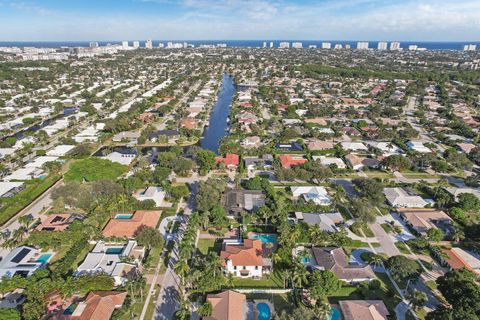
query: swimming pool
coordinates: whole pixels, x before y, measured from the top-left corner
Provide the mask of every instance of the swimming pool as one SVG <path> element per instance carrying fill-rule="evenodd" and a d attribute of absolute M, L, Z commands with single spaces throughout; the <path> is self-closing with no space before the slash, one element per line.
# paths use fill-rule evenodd
<path fill-rule="evenodd" d="M 277 243 L 277 235 L 273 234 L 254 234 L 252 237 L 253 240 L 261 240 L 263 244 L 270 243 Z"/>
<path fill-rule="evenodd" d="M 330 320 L 340 320 L 341 318 L 341 313 L 339 309 L 337 307 L 333 306 L 332 307 L 330 315 Z"/>
<path fill-rule="evenodd" d="M 256 306 L 259 313 L 258 320 L 270 320 L 271 318 L 271 311 L 269 305 L 266 303 L 258 303 Z"/>
<path fill-rule="evenodd" d="M 133 215 L 134 214 L 117 214 L 115 217 L 115 219 L 126 220 L 131 219 Z"/>
<path fill-rule="evenodd" d="M 105 252 L 107 254 L 121 254 L 123 252 L 124 248 L 122 247 L 114 247 L 110 248 L 107 248 Z"/>
<path fill-rule="evenodd" d="M 43 254 L 39 256 L 39 258 L 35 261 L 41 263 L 42 265 L 47 263 L 50 258 L 53 255 L 46 253 L 48 254 Z"/>
<path fill-rule="evenodd" d="M 311 260 L 311 258 L 307 256 L 306 257 L 302 257 L 301 259 L 301 263 L 304 264 L 310 264 Z"/>

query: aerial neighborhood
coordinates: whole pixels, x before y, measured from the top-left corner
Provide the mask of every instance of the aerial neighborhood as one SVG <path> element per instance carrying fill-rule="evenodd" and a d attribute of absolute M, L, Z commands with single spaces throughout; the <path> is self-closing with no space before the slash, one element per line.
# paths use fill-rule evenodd
<path fill-rule="evenodd" d="M 388 319 L 467 320 L 480 318 L 480 54 L 474 50 L 391 50 L 346 47 L 303 48 L 301 43 L 281 43 L 280 48 L 178 43 L 152 45 L 151 39 L 143 45 L 136 42 L 73 48 L 0 48 L 0 319 L 88 319 L 323 320 L 384 320 Z"/>

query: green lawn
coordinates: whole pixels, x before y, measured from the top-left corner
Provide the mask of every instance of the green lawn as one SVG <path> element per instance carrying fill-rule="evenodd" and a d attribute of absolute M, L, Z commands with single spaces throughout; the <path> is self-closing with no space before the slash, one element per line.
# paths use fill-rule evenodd
<path fill-rule="evenodd" d="M 217 241 L 215 240 L 217 239 L 199 239 L 197 248 L 203 255 L 207 255 L 210 252 L 219 252 L 221 248 L 221 243 Z"/>
<path fill-rule="evenodd" d="M 400 241 L 396 242 L 395 241 L 395 246 L 399 249 L 401 253 L 406 254 L 410 254 L 410 252 L 404 243 Z"/>
<path fill-rule="evenodd" d="M 261 279 L 255 280 L 257 279 L 245 278 L 243 279 L 239 278 L 235 278 L 233 281 L 234 288 L 283 288 L 284 284 L 282 278 L 280 278 L 276 272 L 269 275 L 264 275 Z"/>
<path fill-rule="evenodd" d="M 115 180 L 127 171 L 128 167 L 120 164 L 109 161 L 104 159 L 92 157 L 93 158 L 89 158 L 76 161 L 70 165 L 68 172 L 64 176 L 66 182 L 72 181 L 76 181 L 81 182 L 85 180 L 87 181 L 110 180 Z"/>
<path fill-rule="evenodd" d="M 0 203 L 3 205 L 0 209 L 0 225 L 4 224 L 16 214 L 28 205 L 59 180 L 61 178 L 57 175 L 49 175 L 44 180 L 36 179 L 32 181 L 25 182 L 25 189 L 20 192 L 13 197 L 9 198 L 1 198 Z"/>

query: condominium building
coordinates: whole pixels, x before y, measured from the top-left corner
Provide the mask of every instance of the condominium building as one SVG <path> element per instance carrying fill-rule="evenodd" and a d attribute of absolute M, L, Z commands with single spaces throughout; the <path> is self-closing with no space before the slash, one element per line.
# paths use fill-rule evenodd
<path fill-rule="evenodd" d="M 299 49 L 303 48 L 303 46 L 302 42 L 293 42 L 292 44 L 292 48 Z"/>
<path fill-rule="evenodd" d="M 139 41 L 133 41 L 133 48 L 137 49 L 138 47 L 139 49 L 140 45 Z"/>
<path fill-rule="evenodd" d="M 476 45 L 474 44 L 469 44 L 465 45 L 463 50 L 466 51 L 475 51 L 476 49 Z"/>
<path fill-rule="evenodd" d="M 279 48 L 283 49 L 287 49 L 290 48 L 290 43 L 288 42 L 280 42 L 279 47 Z"/>
<path fill-rule="evenodd" d="M 127 48 L 128 50 L 129 45 L 128 41 L 122 41 L 122 48 L 126 50 Z"/>
<path fill-rule="evenodd" d="M 153 44 L 151 39 L 148 39 L 145 44 L 145 48 L 147 49 L 151 49 L 153 48 Z"/>
<path fill-rule="evenodd" d="M 369 47 L 369 43 L 367 42 L 357 42 L 357 49 L 364 50 L 364 49 L 368 49 Z"/>
<path fill-rule="evenodd" d="M 390 45 L 390 50 L 400 50 L 400 42 L 391 42 Z"/>
<path fill-rule="evenodd" d="M 387 50 L 388 45 L 387 42 L 379 42 L 377 48 L 379 50 Z"/>
<path fill-rule="evenodd" d="M 329 42 L 323 42 L 322 45 L 322 49 L 331 49 L 331 43 Z"/>

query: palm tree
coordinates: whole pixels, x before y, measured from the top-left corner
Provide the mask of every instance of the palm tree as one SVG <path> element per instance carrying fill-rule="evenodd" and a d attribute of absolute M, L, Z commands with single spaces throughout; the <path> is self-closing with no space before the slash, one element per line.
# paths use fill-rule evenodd
<path fill-rule="evenodd" d="M 465 239 L 465 235 L 463 231 L 460 227 L 461 226 L 456 225 L 453 229 L 453 230 L 451 234 L 451 238 L 456 242 L 463 241 L 461 240 Z"/>
<path fill-rule="evenodd" d="M 302 284 L 307 282 L 308 280 L 308 272 L 304 267 L 303 265 L 299 264 L 295 264 L 292 276 L 292 279 L 294 283 L 297 287 L 302 287 Z"/>
<path fill-rule="evenodd" d="M 181 260 L 176 264 L 175 269 L 175 271 L 182 281 L 182 286 L 186 285 L 185 284 L 185 279 L 190 270 L 190 268 L 187 263 L 186 260 Z"/>
<path fill-rule="evenodd" d="M 409 294 L 410 305 L 414 308 L 413 309 L 417 310 L 421 308 L 425 305 L 428 300 L 428 298 L 426 294 L 424 292 L 414 289 L 414 291 Z"/>
<path fill-rule="evenodd" d="M 226 285 L 230 288 L 234 288 L 235 286 L 234 279 L 235 281 L 235 279 L 232 273 L 228 273 L 228 274 L 225 280 L 226 280 Z"/>
<path fill-rule="evenodd" d="M 118 204 L 122 205 L 123 209 L 122 213 L 125 214 L 125 206 L 128 200 L 127 195 L 124 194 L 120 194 L 118 197 L 117 202 L 118 200 Z"/>

